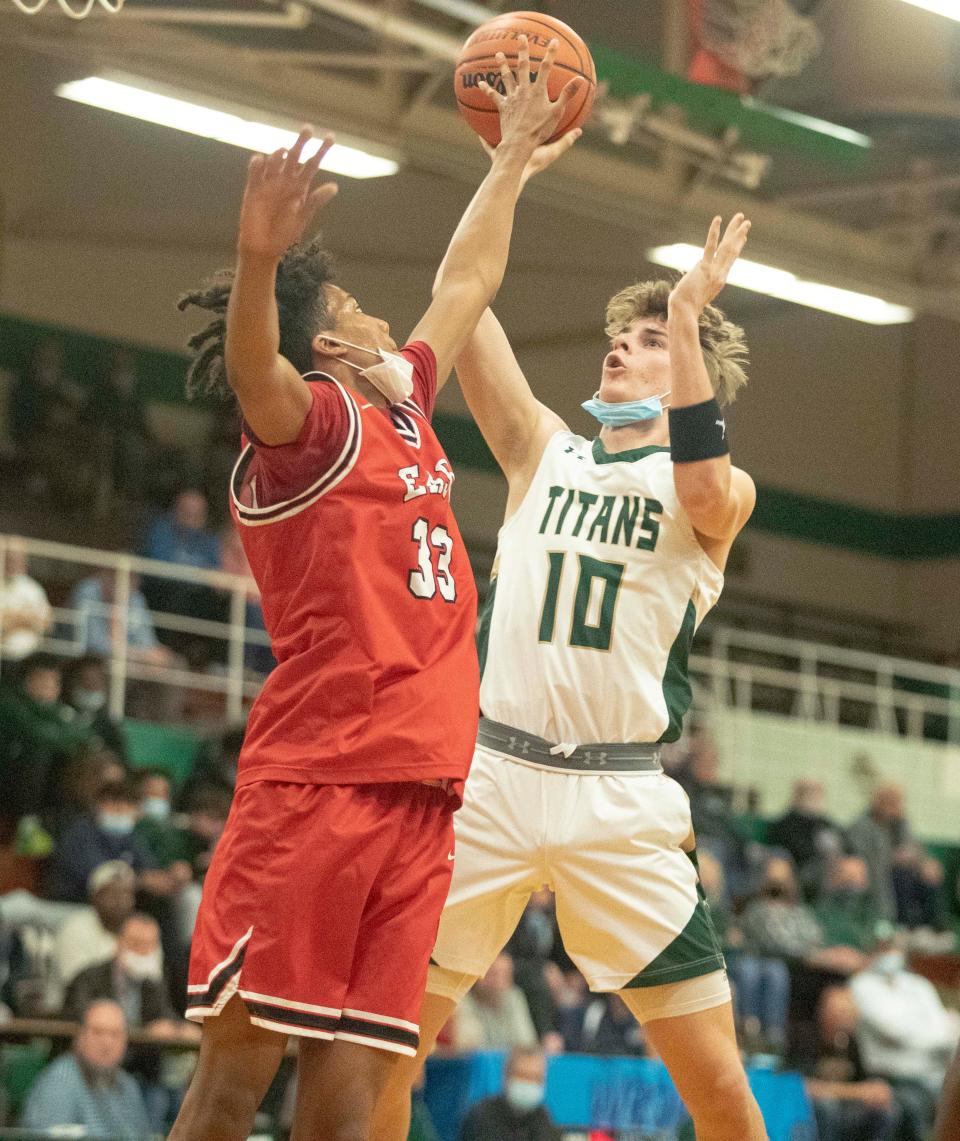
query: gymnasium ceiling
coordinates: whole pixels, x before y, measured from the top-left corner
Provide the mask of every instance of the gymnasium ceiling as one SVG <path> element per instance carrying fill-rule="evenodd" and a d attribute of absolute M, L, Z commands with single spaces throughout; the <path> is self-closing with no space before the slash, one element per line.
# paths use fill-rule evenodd
<path fill-rule="evenodd" d="M 205 141 L 179 147 L 200 164 L 189 171 L 170 169 L 172 133 L 63 103 L 52 96 L 54 83 L 112 68 L 368 139 L 402 158 L 398 177 L 360 183 L 341 178 L 340 233 L 349 235 L 349 259 L 395 269 L 434 266 L 485 159 L 456 114 L 451 93 L 452 53 L 482 13 L 508 7 L 494 0 L 179 0 L 129 0 L 119 17 L 97 11 L 83 23 L 66 20 L 52 0 L 45 12 L 29 18 L 0 0 L 0 86 L 15 90 L 0 118 L 0 144 L 9 158 L 42 154 L 42 160 L 7 163 L 2 179 L 7 240 L 43 236 L 118 245 L 135 240 L 160 251 L 183 248 L 218 256 L 230 248 L 241 160 L 202 157 L 229 148 Z M 682 110 L 634 108 L 626 142 L 611 141 L 612 110 L 631 110 L 626 101 L 607 99 L 607 112 L 559 168 L 531 184 L 524 231 L 518 235 L 517 273 L 601 277 L 598 294 L 634 273 L 647 245 L 700 240 L 709 215 L 745 208 L 753 217 L 752 257 L 829 283 L 882 295 L 952 319 L 960 310 L 960 24 L 894 0 L 794 0 L 794 9 L 816 19 L 823 47 L 798 77 L 763 81 L 755 95 L 770 105 L 818 116 L 869 135 L 874 146 L 857 162 L 833 162 L 796 151 L 765 149 L 684 123 Z M 590 41 L 668 71 L 683 71 L 689 32 L 682 0 L 546 0 L 537 6 L 571 23 Z M 543 316 L 532 315 L 523 332 L 530 346 L 559 333 Z M 113 150 L 136 145 L 145 185 L 130 185 L 130 158 L 114 160 Z M 739 309 L 776 306 L 769 299 L 744 295 Z M 232 181 L 220 195 L 209 180 L 227 173 Z"/>

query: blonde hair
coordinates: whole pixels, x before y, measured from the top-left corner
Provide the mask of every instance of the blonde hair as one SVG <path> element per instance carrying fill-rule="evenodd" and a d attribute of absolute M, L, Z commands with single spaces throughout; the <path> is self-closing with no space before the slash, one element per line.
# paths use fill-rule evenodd
<path fill-rule="evenodd" d="M 722 310 L 707 304 L 699 319 L 700 341 L 708 373 L 716 398 L 722 407 L 733 402 L 739 389 L 747 383 L 746 365 L 748 361 L 748 349 L 743 329 L 726 319 Z M 674 284 L 664 280 L 638 282 L 623 289 L 609 300 L 606 310 L 606 334 L 612 338 L 623 332 L 636 320 L 650 316 L 666 322 L 668 298 Z"/>

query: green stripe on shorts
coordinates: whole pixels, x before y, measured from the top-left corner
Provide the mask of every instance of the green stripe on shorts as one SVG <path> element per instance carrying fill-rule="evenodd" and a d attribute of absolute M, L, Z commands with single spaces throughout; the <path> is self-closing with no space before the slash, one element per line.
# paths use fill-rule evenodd
<path fill-rule="evenodd" d="M 721 946 L 713 923 L 708 903 L 698 878 L 697 887 L 698 902 L 690 919 L 684 928 L 662 952 L 622 988 L 624 989 L 651 987 L 678 982 L 712 973 L 726 968 Z M 688 854 L 694 866 L 699 867 L 695 851 Z"/>

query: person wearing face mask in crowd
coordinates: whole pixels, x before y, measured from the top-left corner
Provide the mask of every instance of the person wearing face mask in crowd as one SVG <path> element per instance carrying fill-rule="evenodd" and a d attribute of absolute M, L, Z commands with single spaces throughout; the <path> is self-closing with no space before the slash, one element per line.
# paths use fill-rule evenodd
<path fill-rule="evenodd" d="M 173 874 L 158 867 L 155 858 L 134 830 L 140 815 L 140 793 L 134 781 L 127 779 L 121 782 L 105 785 L 99 792 L 94 812 L 77 817 L 64 831 L 54 857 L 52 875 L 52 898 L 74 902 L 84 902 L 88 878 L 95 868 L 106 861 L 121 860 L 129 865 L 135 874 L 138 889 L 152 896 L 165 897 L 174 896 L 180 885 Z"/>
<path fill-rule="evenodd" d="M 546 1060 L 543 1052 L 527 1049 L 516 1049 L 511 1053 L 506 1068 L 504 1093 L 485 1099 L 474 1106 L 463 1121 L 459 1135 L 459 1141 L 560 1141 L 561 1131 L 554 1123 L 545 1105 Z"/>
<path fill-rule="evenodd" d="M 121 1067 L 129 1035 L 124 1012 L 118 1003 L 100 999 L 86 1008 L 72 1051 L 59 1057 L 42 1072 L 30 1090 L 20 1124 L 26 1130 L 47 1130 L 67 1126 L 81 1127 L 83 1136 L 104 1137 L 145 1137 L 151 1130 L 141 1091 L 135 1079 Z"/>
<path fill-rule="evenodd" d="M 127 757 L 126 742 L 119 723 L 110 716 L 108 708 L 108 674 L 104 659 L 93 654 L 83 656 L 70 663 L 64 674 L 64 690 L 67 704 L 75 711 L 77 724 L 85 729 L 91 737 L 92 748 L 107 749 L 125 764 Z"/>
<path fill-rule="evenodd" d="M 144 914 L 135 912 L 126 919 L 120 931 L 115 954 L 109 959 L 91 966 L 80 972 L 69 986 L 64 1001 L 62 1016 L 68 1020 L 77 1020 L 89 1004 L 98 999 L 113 999 L 122 1007 L 130 1029 L 143 1030 L 153 1037 L 167 1039 L 194 1039 L 199 1037 L 199 1029 L 178 1017 L 171 1004 L 165 978 L 159 928 L 155 920 Z M 140 1082 L 154 1129 L 161 1130 L 168 1124 L 170 1093 L 161 1083 L 162 1054 L 157 1046 L 139 1044 L 128 1047 L 123 1066 Z"/>
<path fill-rule="evenodd" d="M 845 945 L 869 954 L 874 948 L 876 925 L 881 918 L 872 901 L 869 891 L 869 870 L 864 860 L 855 856 L 844 856 L 834 864 L 829 875 L 825 892 L 815 907 L 815 913 L 823 931 L 827 944 L 832 946 Z"/>
<path fill-rule="evenodd" d="M 960 1037 L 960 1025 L 954 1013 L 947 1011 L 932 983 L 908 969 L 901 942 L 889 924 L 882 924 L 878 933 L 877 952 L 868 968 L 855 976 L 849 984 L 858 1013 L 858 1044 L 865 1068 L 869 1075 L 889 1082 L 902 1109 L 904 1121 L 900 1136 L 901 1141 L 922 1141 L 933 1127 L 937 1101 L 943 1085 L 949 1061 Z"/>

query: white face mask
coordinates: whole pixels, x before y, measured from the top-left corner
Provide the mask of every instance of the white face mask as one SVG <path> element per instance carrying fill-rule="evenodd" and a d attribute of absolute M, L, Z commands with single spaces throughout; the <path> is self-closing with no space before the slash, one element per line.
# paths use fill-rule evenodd
<path fill-rule="evenodd" d="M 392 404 L 401 403 L 413 394 L 413 364 L 400 355 L 381 348 L 375 349 L 366 348 L 322 333 L 323 338 L 382 358 L 382 362 L 364 369 L 347 359 L 344 363 L 355 369 L 366 379 Z"/>
<path fill-rule="evenodd" d="M 150 980 L 155 981 L 161 980 L 163 968 L 161 950 L 159 949 L 143 954 L 130 951 L 125 951 L 120 962 L 124 971 L 131 979 L 138 981 Z"/>

